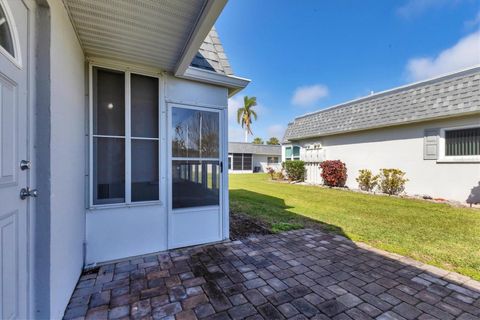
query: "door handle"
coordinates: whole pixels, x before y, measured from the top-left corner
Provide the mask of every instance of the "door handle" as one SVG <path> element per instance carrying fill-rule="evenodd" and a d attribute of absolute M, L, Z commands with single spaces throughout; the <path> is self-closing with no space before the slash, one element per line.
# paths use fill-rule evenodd
<path fill-rule="evenodd" d="M 31 189 L 28 187 L 26 188 L 22 188 L 20 192 L 20 197 L 23 201 L 24 200 L 28 197 L 31 197 L 36 198 L 38 195 L 38 191 L 35 189 Z"/>
<path fill-rule="evenodd" d="M 20 164 L 20 168 L 22 171 L 27 170 L 31 168 L 31 162 L 27 160 L 21 160 Z"/>

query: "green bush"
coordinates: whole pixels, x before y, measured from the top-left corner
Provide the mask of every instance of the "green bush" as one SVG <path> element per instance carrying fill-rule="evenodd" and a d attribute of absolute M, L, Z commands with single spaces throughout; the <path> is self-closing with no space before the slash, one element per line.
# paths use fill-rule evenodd
<path fill-rule="evenodd" d="M 296 160 L 289 160 L 284 163 L 284 167 L 288 177 L 290 181 L 304 181 L 305 175 L 305 165 L 304 161 Z"/>
<path fill-rule="evenodd" d="M 366 169 L 363 169 L 359 170 L 359 175 L 356 179 L 359 185 L 359 188 L 364 191 L 372 191 L 378 184 L 379 175 L 373 175 L 373 174 L 370 170 Z"/>
<path fill-rule="evenodd" d="M 380 169 L 379 180 L 379 186 L 382 192 L 391 195 L 397 195 L 404 191 L 405 187 L 405 183 L 409 180 L 405 178 L 404 179 L 405 173 L 399 169 Z"/>

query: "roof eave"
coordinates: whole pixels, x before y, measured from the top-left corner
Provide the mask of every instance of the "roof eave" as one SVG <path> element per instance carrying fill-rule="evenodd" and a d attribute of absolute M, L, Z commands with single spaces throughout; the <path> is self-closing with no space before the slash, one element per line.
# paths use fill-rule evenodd
<path fill-rule="evenodd" d="M 182 75 L 177 75 L 177 77 L 190 80 L 198 81 L 202 82 L 216 85 L 228 88 L 228 97 L 231 97 L 246 87 L 250 83 L 250 79 L 243 78 L 231 75 L 226 75 L 219 73 L 207 70 L 189 66 Z"/>
<path fill-rule="evenodd" d="M 174 71 L 175 76 L 182 77 L 188 69 L 194 57 L 216 21 L 226 4 L 228 0 L 208 0 L 206 4 L 186 45 Z"/>

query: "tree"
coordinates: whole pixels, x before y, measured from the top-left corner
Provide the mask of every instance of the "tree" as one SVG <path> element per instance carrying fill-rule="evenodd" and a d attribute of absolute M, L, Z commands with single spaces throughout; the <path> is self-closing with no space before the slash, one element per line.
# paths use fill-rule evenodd
<path fill-rule="evenodd" d="M 257 114 L 253 109 L 257 104 L 256 97 L 252 97 L 244 96 L 244 106 L 237 110 L 237 122 L 244 128 L 245 132 L 245 142 L 248 142 L 248 134 L 254 135 L 251 129 L 251 125 L 253 121 L 253 119 L 257 120 Z"/>
<path fill-rule="evenodd" d="M 279 139 L 275 137 L 271 137 L 267 142 L 268 145 L 280 145 Z"/>
<path fill-rule="evenodd" d="M 255 137 L 257 138 L 254 138 L 252 143 L 255 144 L 264 144 L 264 141 L 259 137 Z"/>

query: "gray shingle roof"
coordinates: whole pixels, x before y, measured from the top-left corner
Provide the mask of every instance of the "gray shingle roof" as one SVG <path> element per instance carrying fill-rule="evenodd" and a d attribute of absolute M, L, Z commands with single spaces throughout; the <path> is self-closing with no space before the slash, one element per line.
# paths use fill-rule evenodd
<path fill-rule="evenodd" d="M 266 155 L 281 156 L 281 145 L 262 145 L 249 143 L 235 142 L 229 142 L 228 147 L 228 153 L 249 153 L 253 154 Z"/>
<path fill-rule="evenodd" d="M 232 75 L 233 72 L 226 55 L 215 27 L 213 27 L 202 44 L 198 52 L 191 62 L 191 66 L 212 71 L 226 75 Z"/>
<path fill-rule="evenodd" d="M 425 121 L 445 117 L 459 116 L 465 114 L 480 112 L 480 66 L 448 75 L 418 83 L 394 89 L 348 102 L 326 109 L 295 118 L 293 122 L 289 124 L 285 133 L 284 141 L 292 141 L 309 137 L 314 137 L 395 125 L 412 122 Z"/>

